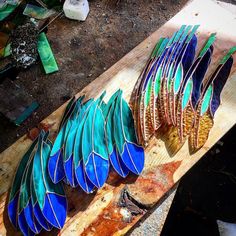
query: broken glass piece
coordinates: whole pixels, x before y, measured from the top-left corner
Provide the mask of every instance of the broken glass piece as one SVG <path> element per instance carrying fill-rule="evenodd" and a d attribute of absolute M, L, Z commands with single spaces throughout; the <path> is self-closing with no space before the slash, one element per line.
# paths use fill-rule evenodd
<path fill-rule="evenodd" d="M 40 56 L 40 58 L 42 62 L 44 69 L 46 73 L 47 74 L 52 73 L 58 71 L 58 68 L 57 63 L 54 56 L 48 41 L 45 33 L 41 33 L 39 36 L 38 41 L 38 52 Z"/>
<path fill-rule="evenodd" d="M 4 20 L 7 16 L 8 16 L 17 8 L 18 4 L 14 5 L 8 4 L 2 4 L 4 5 L 0 5 L 0 21 Z"/>
<path fill-rule="evenodd" d="M 23 14 L 27 16 L 32 17 L 36 19 L 45 19 L 55 14 L 56 12 L 57 11 L 51 10 L 49 10 L 45 8 L 39 7 L 35 5 L 29 4 L 27 4 L 24 10 Z"/>

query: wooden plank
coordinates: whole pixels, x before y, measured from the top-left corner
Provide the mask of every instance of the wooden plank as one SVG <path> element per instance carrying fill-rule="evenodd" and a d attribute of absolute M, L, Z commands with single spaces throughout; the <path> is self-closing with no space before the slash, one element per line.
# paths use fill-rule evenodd
<path fill-rule="evenodd" d="M 100 190 L 93 194 L 88 195 L 77 189 L 66 188 L 68 199 L 68 215 L 65 227 L 59 232 L 63 235 L 121 235 L 128 231 L 144 214 L 146 210 L 152 208 L 179 179 L 236 123 L 236 73 L 236 65 L 234 64 L 231 77 L 224 89 L 222 96 L 222 104 L 216 114 L 214 127 L 210 133 L 210 137 L 205 146 L 195 154 L 190 156 L 187 142 L 182 148 L 174 157 L 170 157 L 166 147 L 166 139 L 153 139 L 145 151 L 146 155 L 145 170 L 139 178 L 132 176 L 124 180 L 120 179 L 115 173 L 111 173 L 106 185 Z M 217 32 L 217 40 L 215 44 L 214 58 L 213 63 L 215 66 L 217 61 L 227 49 L 236 44 L 236 21 L 235 16 L 209 0 L 195 0 L 159 29 L 108 70 L 80 92 L 77 96 L 84 94 L 88 97 L 97 97 L 103 90 L 107 90 L 107 98 L 119 88 L 123 89 L 125 97 L 128 101 L 135 83 L 149 56 L 155 44 L 160 37 L 170 35 L 183 24 L 201 24 L 198 35 L 199 39 L 199 48 L 203 44 L 205 39 L 213 32 Z M 65 104 L 44 120 L 40 124 L 6 150 L 0 154 L 0 235 L 17 235 L 8 220 L 6 209 L 7 192 L 10 186 L 13 174 L 17 165 L 23 154 L 37 134 L 40 128 L 50 129 L 52 139 L 56 137 L 56 132 Z M 117 204 L 124 187 L 140 208 L 140 211 L 136 211 L 137 215 L 130 218 L 130 212 L 137 210 L 133 207 L 121 208 Z M 50 234 L 55 235 L 55 231 Z"/>

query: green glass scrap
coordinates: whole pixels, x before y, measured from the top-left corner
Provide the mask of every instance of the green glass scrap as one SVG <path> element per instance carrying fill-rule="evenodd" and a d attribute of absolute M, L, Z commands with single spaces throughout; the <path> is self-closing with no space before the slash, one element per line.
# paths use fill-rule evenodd
<path fill-rule="evenodd" d="M 2 21 L 8 16 L 16 9 L 18 5 L 14 5 L 6 4 L 5 6 L 4 4 L 2 8 L 0 8 L 0 21 Z"/>
<path fill-rule="evenodd" d="M 36 102 L 33 102 L 30 106 L 26 108 L 22 114 L 13 121 L 15 125 L 19 126 L 19 125 L 29 117 L 39 106 L 40 105 Z"/>
<path fill-rule="evenodd" d="M 46 73 L 47 74 L 52 73 L 58 71 L 58 68 L 57 63 L 54 56 L 48 41 L 45 33 L 41 33 L 39 36 L 38 41 L 38 52 L 43 65 L 44 69 Z"/>
<path fill-rule="evenodd" d="M 14 5 L 18 5 L 20 1 L 18 0 L 6 0 L 6 3 L 9 4 Z"/>
<path fill-rule="evenodd" d="M 49 10 L 45 8 L 39 7 L 35 5 L 29 4 L 27 4 L 24 10 L 23 14 L 27 16 L 32 17 L 36 19 L 45 19 L 55 14 L 56 12 L 53 10 Z"/>
<path fill-rule="evenodd" d="M 11 47 L 10 43 L 8 44 L 7 45 L 4 49 L 4 55 L 2 56 L 6 57 L 10 55 L 11 53 Z"/>

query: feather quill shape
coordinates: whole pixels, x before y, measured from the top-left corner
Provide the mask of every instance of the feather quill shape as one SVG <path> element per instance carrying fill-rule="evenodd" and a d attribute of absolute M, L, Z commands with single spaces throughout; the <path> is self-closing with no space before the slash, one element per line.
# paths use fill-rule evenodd
<path fill-rule="evenodd" d="M 178 90 L 178 86 L 176 83 L 174 75 L 177 69 L 184 75 L 191 65 L 194 59 L 196 48 L 197 43 L 197 39 L 195 35 L 197 29 L 198 29 L 199 25 L 196 25 L 191 28 L 191 26 L 188 26 L 181 36 L 179 41 L 169 62 L 165 76 L 166 79 L 164 80 L 161 94 L 163 94 L 163 114 L 165 118 L 168 125 L 175 125 L 173 122 L 173 116 L 172 111 L 176 109 L 174 107 L 175 105 L 175 101 L 177 92 L 174 88 Z M 190 29 L 192 30 L 189 32 Z M 180 81 L 177 82 L 181 83 Z"/>
<path fill-rule="evenodd" d="M 84 167 L 84 165 L 82 155 L 82 137 L 84 124 L 89 110 L 91 106 L 94 102 L 94 100 L 91 100 L 91 102 L 84 105 L 81 110 L 81 116 L 80 120 L 79 125 L 77 128 L 76 133 L 75 142 L 73 154 L 74 154 L 73 163 L 74 161 L 75 174 L 77 181 L 81 188 L 87 193 L 91 193 L 93 190 L 95 186 L 94 185 L 89 179 L 86 174 Z"/>
<path fill-rule="evenodd" d="M 66 217 L 67 203 L 64 191 L 62 184 L 53 184 L 48 174 L 47 164 L 51 150 L 50 143 L 43 138 L 42 141 L 38 143 L 38 147 L 34 157 L 33 163 L 32 184 L 32 188 L 34 188 L 35 194 L 41 211 L 46 220 L 52 225 L 60 230 L 62 228 L 65 222 Z"/>
<path fill-rule="evenodd" d="M 121 159 L 128 169 L 135 174 L 139 175 L 144 167 L 144 151 L 142 147 L 137 144 L 137 139 L 134 126 L 134 122 L 131 110 L 128 105 L 126 101 L 122 97 L 122 93 L 121 91 L 117 99 L 114 111 L 113 122 L 114 137 L 117 149 Z"/>
<path fill-rule="evenodd" d="M 74 149 L 76 136 L 77 130 L 81 122 L 81 120 L 84 116 L 84 110 L 92 104 L 94 100 L 90 98 L 85 104 L 81 104 L 79 111 L 70 121 L 70 128 L 68 132 L 67 136 L 65 139 L 64 149 L 63 162 L 65 174 L 67 181 L 70 185 L 72 187 L 77 187 L 78 183 L 75 173 L 75 168 L 73 158 L 74 160 Z"/>
<path fill-rule="evenodd" d="M 183 143 L 188 135 L 190 134 L 194 122 L 195 114 L 195 107 L 198 100 L 200 96 L 200 91 L 202 84 L 204 78 L 210 63 L 213 50 L 212 44 L 215 37 L 212 39 L 211 36 L 203 49 L 204 53 L 200 52 L 200 55 L 193 64 L 193 65 L 190 69 L 190 73 L 187 73 L 187 75 L 183 82 L 183 84 L 180 91 L 179 96 L 177 103 L 177 121 L 178 135 L 181 143 Z"/>
<path fill-rule="evenodd" d="M 21 231 L 24 235 L 31 235 L 38 234 L 42 229 L 42 227 L 38 222 L 34 216 L 33 213 L 32 198 L 31 200 L 30 184 L 31 176 L 33 165 L 33 158 L 32 156 L 25 168 L 25 171 L 22 178 L 20 192 L 18 206 L 18 221 L 19 227 Z"/>
<path fill-rule="evenodd" d="M 168 51 L 168 48 L 166 48 L 168 44 L 172 39 L 165 38 L 161 43 L 157 51 L 157 56 L 153 61 L 151 66 L 147 73 L 143 79 L 143 83 L 141 85 L 139 102 L 138 106 L 139 110 L 138 115 L 138 120 L 140 124 L 140 128 L 142 140 L 141 144 L 142 143 L 145 145 L 149 139 L 154 133 L 155 129 L 152 124 L 150 112 L 150 108 L 152 103 L 154 102 L 155 104 L 155 100 L 153 100 L 151 96 L 152 92 L 152 84 L 153 78 L 155 75 L 156 68 L 159 67 Z"/>
<path fill-rule="evenodd" d="M 38 142 L 38 138 L 36 138 L 27 151 L 22 158 L 17 168 L 17 170 L 14 179 L 12 183 L 11 189 L 9 197 L 8 210 L 8 215 L 11 222 L 16 229 L 18 229 L 18 216 L 17 212 L 18 206 L 19 196 L 21 184 L 21 176 L 23 176 L 25 169 L 25 167 L 33 154 L 35 149 Z"/>
<path fill-rule="evenodd" d="M 132 108 L 134 117 L 135 124 L 137 132 L 137 136 L 139 144 L 144 143 L 144 140 L 142 132 L 142 126 L 140 118 L 140 101 L 141 103 L 140 95 L 144 80 L 146 78 L 147 74 L 155 61 L 158 60 L 158 59 L 160 48 L 165 48 L 165 46 L 167 43 L 168 39 L 161 38 L 155 47 L 150 58 L 141 74 L 138 79 L 135 86 L 133 94 L 131 98 L 133 100 L 132 104 Z"/>
<path fill-rule="evenodd" d="M 80 114 L 78 118 L 79 122 L 79 124 L 76 130 L 75 142 L 74 146 L 73 155 L 74 155 L 73 162 L 76 179 L 77 179 L 78 183 L 83 190 L 88 193 L 92 192 L 95 186 L 94 185 L 90 180 L 86 174 L 83 161 L 82 144 L 82 138 L 84 125 L 90 109 L 93 104 L 94 104 L 94 100 L 92 99 L 86 103 L 82 106 Z M 103 108 L 105 105 L 102 99 L 105 95 L 105 93 L 103 93 L 97 101 Z"/>
<path fill-rule="evenodd" d="M 58 131 L 59 130 L 60 130 L 65 123 L 68 119 L 73 111 L 74 108 L 77 100 L 74 96 L 68 103 L 66 107 L 62 118 L 60 123 Z"/>
<path fill-rule="evenodd" d="M 232 47 L 229 51 L 226 56 L 223 57 L 214 73 L 212 75 L 203 88 L 200 98 L 197 104 L 195 121 L 192 132 L 190 137 L 190 141 L 191 151 L 195 151 L 202 147 L 205 143 L 208 138 L 210 131 L 213 126 L 214 122 L 214 115 L 220 104 L 220 96 L 224 86 L 230 74 L 231 69 L 233 64 L 233 59 L 232 54 L 236 52 L 236 47 Z"/>
<path fill-rule="evenodd" d="M 189 30 L 193 27 L 191 26 L 187 26 L 187 28 L 184 24 L 180 29 L 180 30 L 176 32 L 175 36 L 171 42 L 171 45 L 169 45 L 169 49 L 165 58 L 160 66 L 161 66 L 162 70 L 162 75 L 160 87 L 160 92 L 158 100 L 159 105 L 158 103 L 159 112 L 161 116 L 163 123 L 170 123 L 169 120 L 169 116 L 167 115 L 168 109 L 167 111 L 168 98 L 167 87 L 168 75 L 170 67 L 171 62 L 175 61 L 175 56 L 179 54 L 179 50 L 180 51 L 183 44 L 183 41 L 186 40 Z"/>
<path fill-rule="evenodd" d="M 36 195 L 35 190 L 33 185 L 33 181 L 32 174 L 31 172 L 30 185 L 30 191 L 32 203 L 33 216 L 38 222 L 46 231 L 50 231 L 53 227 L 44 217 L 39 205 Z M 48 132 L 46 133 L 42 130 L 39 135 L 38 140 L 38 142 L 47 141 L 48 136 L 49 134 Z M 38 144 L 37 147 L 38 149 Z M 35 151 L 36 152 L 37 148 Z M 34 154 L 35 156 L 35 153 Z M 32 170 L 33 172 L 33 169 Z"/>
<path fill-rule="evenodd" d="M 35 191 L 33 187 L 33 181 L 32 177 L 30 182 L 31 190 L 30 188 L 32 201 L 33 212 L 34 216 L 38 222 L 43 228 L 44 229 L 47 231 L 51 231 L 53 227 L 46 219 L 41 210 L 37 199 Z"/>
<path fill-rule="evenodd" d="M 73 145 L 71 146 L 72 150 L 71 151 L 70 160 L 68 159 L 67 163 L 68 161 L 67 167 L 64 163 L 65 170 L 66 172 L 70 172 L 71 179 L 75 179 L 76 181 L 85 192 L 89 193 L 94 189 L 94 185 L 90 182 L 85 173 L 83 166 L 83 162 L 79 162 L 82 160 L 82 155 L 80 150 L 81 148 L 81 139 L 83 126 L 85 118 L 91 106 L 94 102 L 94 99 L 90 99 L 82 105 L 80 112 L 76 120 L 77 125 L 74 129 L 73 140 L 70 142 L 73 142 Z"/>
<path fill-rule="evenodd" d="M 16 173 L 11 189 L 8 208 L 8 212 L 10 220 L 16 228 L 21 230 L 24 235 L 33 235 L 37 234 L 44 228 L 51 231 L 52 227 L 49 223 L 47 223 L 47 227 L 44 227 L 38 219 L 37 214 L 35 214 L 35 202 L 37 202 L 36 197 L 31 193 L 34 193 L 32 185 L 32 177 L 33 165 L 36 152 L 40 143 L 47 140 L 48 134 L 42 130 L 39 135 L 32 144 L 20 162 L 18 167 Z M 48 222 L 46 221 L 44 218 L 44 222 Z"/>
<path fill-rule="evenodd" d="M 200 25 L 195 25 L 197 26 L 194 26 L 191 32 L 188 36 L 185 36 L 185 38 L 183 42 L 180 50 L 174 62 L 171 67 L 173 67 L 172 72 L 169 76 L 168 84 L 167 86 L 168 96 L 167 107 L 169 119 L 170 124 L 176 126 L 176 106 L 178 99 L 179 92 L 183 82 L 185 76 L 187 72 L 191 66 L 194 59 L 197 42 L 197 37 L 196 39 L 195 33 L 199 26 Z"/>
<path fill-rule="evenodd" d="M 103 95 L 93 103 L 89 110 L 84 123 L 82 138 L 82 154 L 84 166 L 85 171 L 89 179 L 97 188 L 101 188 L 104 184 L 108 176 L 109 170 L 109 158 L 105 138 L 105 122 L 103 114 L 100 106 L 102 99 L 105 94 L 101 94 Z"/>
<path fill-rule="evenodd" d="M 104 117 L 105 117 L 106 137 L 107 144 L 109 157 L 110 162 L 113 168 L 120 176 L 124 178 L 129 174 L 129 170 L 123 162 L 120 156 L 115 143 L 113 126 L 114 128 L 114 121 L 113 119 L 114 115 L 114 111 L 116 103 L 117 96 L 118 96 L 121 90 L 118 90 L 117 92 L 112 95 L 103 111 Z"/>
<path fill-rule="evenodd" d="M 65 178 L 65 173 L 63 163 L 63 157 L 64 145 L 66 138 L 67 137 L 72 124 L 73 120 L 79 111 L 81 107 L 82 99 L 83 101 L 84 96 L 82 96 L 75 102 L 72 100 L 71 104 L 70 102 L 66 113 L 64 117 L 67 117 L 57 136 L 50 154 L 50 158 L 48 164 L 48 171 L 51 179 L 55 184 L 59 182 L 63 179 Z"/>

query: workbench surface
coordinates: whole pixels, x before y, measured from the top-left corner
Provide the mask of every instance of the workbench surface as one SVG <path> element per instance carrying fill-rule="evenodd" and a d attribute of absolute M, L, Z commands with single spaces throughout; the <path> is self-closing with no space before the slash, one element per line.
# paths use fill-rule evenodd
<path fill-rule="evenodd" d="M 204 147 L 193 155 L 190 155 L 187 142 L 176 155 L 170 156 L 168 152 L 168 141 L 164 137 L 159 139 L 153 138 L 145 151 L 146 156 L 145 169 L 140 177 L 130 176 L 124 180 L 120 178 L 112 171 L 108 180 L 104 187 L 93 194 L 87 195 L 79 189 L 73 189 L 66 186 L 66 192 L 68 200 L 68 212 L 66 224 L 59 234 L 64 235 L 101 235 L 105 236 L 116 235 L 122 235 L 138 222 L 144 214 L 160 201 L 163 197 L 175 184 L 236 122 L 236 77 L 235 71 L 236 69 L 236 63 L 234 63 L 231 75 L 222 93 L 222 104 L 219 108 L 216 113 L 214 126 L 210 133 L 210 137 Z M 210 0 L 196 0 L 192 2 L 169 21 L 140 44 L 113 66 L 77 94 L 77 96 L 85 94 L 86 98 L 97 97 L 105 90 L 107 91 L 106 99 L 119 88 L 123 89 L 125 98 L 129 100 L 135 83 L 147 60 L 155 44 L 160 37 L 169 36 L 183 24 L 201 24 L 198 33 L 199 42 L 198 49 L 202 46 L 209 35 L 214 32 L 217 32 L 217 39 L 215 43 L 215 47 L 212 65 L 209 73 L 215 68 L 216 63 L 231 46 L 236 45 L 236 17 Z M 49 129 L 51 133 L 51 139 L 54 140 L 60 119 L 66 105 L 64 104 L 43 121 L 26 135 L 21 138 L 10 147 L 0 154 L 0 235 L 17 235 L 8 219 L 6 207 L 7 206 L 8 192 L 16 167 L 22 156 L 38 133 L 40 128 Z M 125 208 L 118 207 L 118 203 L 124 190 L 131 196 L 131 203 Z M 55 235 L 57 231 L 53 231 L 49 234 Z M 133 213 L 132 219 L 129 218 L 130 213 Z"/>

